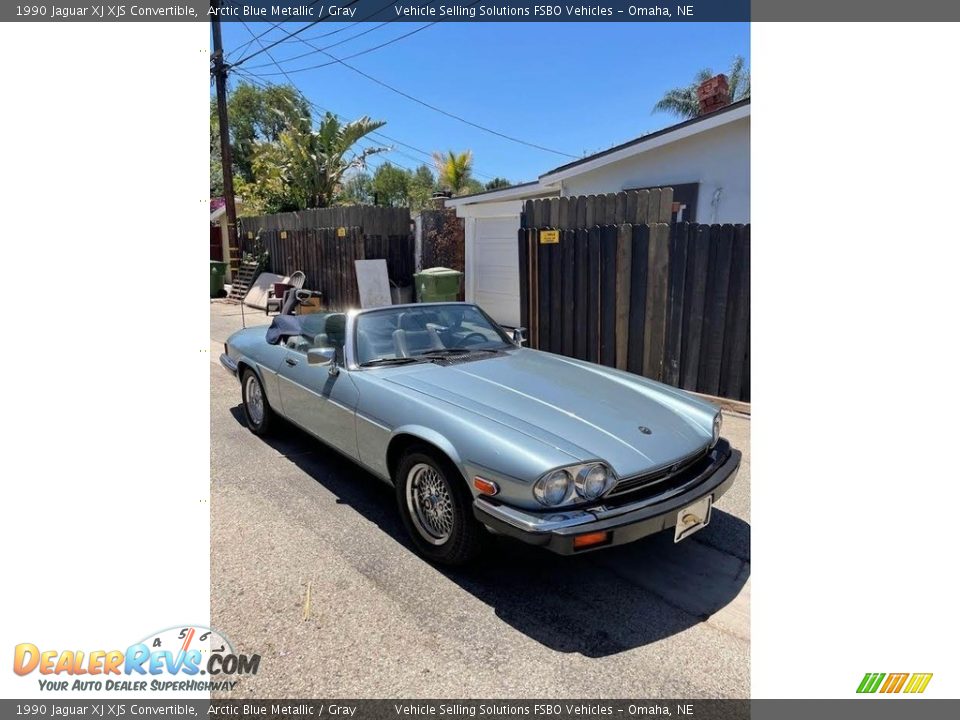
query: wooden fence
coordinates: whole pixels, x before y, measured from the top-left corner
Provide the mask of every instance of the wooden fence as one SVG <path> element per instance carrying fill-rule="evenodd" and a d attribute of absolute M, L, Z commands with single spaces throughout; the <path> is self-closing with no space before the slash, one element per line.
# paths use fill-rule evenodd
<path fill-rule="evenodd" d="M 528 328 L 531 346 L 633 372 L 683 389 L 748 401 L 750 396 L 749 358 L 750 226 L 620 222 L 570 228 L 580 221 L 626 217 L 641 218 L 640 211 L 615 197 L 611 216 L 608 195 L 600 212 L 594 199 L 591 215 L 585 214 L 590 203 L 558 203 L 555 217 L 552 203 L 543 202 L 539 208 L 527 206 L 519 240 L 522 324 Z M 539 228 L 533 224 L 548 218 L 569 227 Z"/>
<path fill-rule="evenodd" d="M 640 224 L 663 222 L 670 222 L 673 202 L 673 189 L 668 187 L 604 194 L 554 198 L 526 201 L 523 214 L 523 227 L 564 229 L 587 228 L 599 225 L 618 225 L 623 223 Z"/>
<path fill-rule="evenodd" d="M 307 275 L 305 288 L 322 290 L 324 307 L 331 310 L 343 310 L 360 306 L 354 261 L 362 259 L 386 259 L 389 279 L 398 286 L 411 286 L 414 269 L 414 238 L 409 234 L 387 236 L 362 234 L 360 227 L 339 227 L 292 230 L 274 230 L 260 231 L 259 241 L 270 255 L 265 270 L 287 276 L 300 269 Z M 258 241 L 245 237 L 245 243 Z"/>
<path fill-rule="evenodd" d="M 407 235 L 411 233 L 409 208 L 400 208 L 373 206 L 342 206 L 344 207 L 321 208 L 262 216 L 240 218 L 242 231 L 244 236 L 251 232 L 256 236 L 259 232 L 271 230 L 300 230 L 318 228 L 359 227 L 365 235 L 376 236 Z"/>

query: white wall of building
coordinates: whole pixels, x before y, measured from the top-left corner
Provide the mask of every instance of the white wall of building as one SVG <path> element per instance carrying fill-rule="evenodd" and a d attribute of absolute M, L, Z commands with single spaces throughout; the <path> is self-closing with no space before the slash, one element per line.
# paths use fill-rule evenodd
<path fill-rule="evenodd" d="M 477 303 L 499 323 L 510 326 L 519 325 L 519 277 L 517 233 L 520 227 L 520 216 L 523 206 L 523 200 L 513 200 L 461 206 L 457 208 L 457 215 L 465 220 L 465 301 Z"/>
<path fill-rule="evenodd" d="M 749 116 L 639 154 L 609 165 L 565 179 L 562 184 L 562 195 L 569 196 L 616 192 L 623 189 L 700 182 L 697 205 L 697 223 L 745 223 L 750 221 L 750 149 Z"/>

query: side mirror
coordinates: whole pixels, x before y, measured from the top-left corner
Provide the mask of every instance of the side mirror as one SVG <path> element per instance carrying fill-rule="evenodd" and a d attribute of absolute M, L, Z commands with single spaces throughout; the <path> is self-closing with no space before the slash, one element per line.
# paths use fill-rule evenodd
<path fill-rule="evenodd" d="M 515 327 L 512 332 L 512 339 L 514 343 L 519 347 L 523 345 L 527 340 L 526 334 L 528 330 L 524 327 Z"/>
<path fill-rule="evenodd" d="M 322 347 L 320 348 L 312 348 L 307 351 L 307 356 L 308 364 L 313 365 L 324 365 L 329 364 L 335 359 L 336 351 L 335 347 Z"/>

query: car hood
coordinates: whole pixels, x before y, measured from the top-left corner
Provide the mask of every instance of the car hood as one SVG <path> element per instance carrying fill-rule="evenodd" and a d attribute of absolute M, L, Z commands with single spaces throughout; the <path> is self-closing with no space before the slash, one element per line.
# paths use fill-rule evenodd
<path fill-rule="evenodd" d="M 712 438 L 714 407 L 674 389 L 637 376 L 543 352 L 524 349 L 493 358 L 447 365 L 425 364 L 410 367 L 390 376 L 389 381 L 489 418 L 564 451 L 575 460 L 603 459 L 623 478 L 669 464 L 706 446 Z"/>

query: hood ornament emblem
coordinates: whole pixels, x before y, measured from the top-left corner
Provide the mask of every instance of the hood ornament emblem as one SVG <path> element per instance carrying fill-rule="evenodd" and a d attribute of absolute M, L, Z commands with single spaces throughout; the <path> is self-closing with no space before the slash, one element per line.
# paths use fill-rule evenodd
<path fill-rule="evenodd" d="M 647 435 L 651 435 L 653 431 L 649 428 L 641 425 L 638 429 L 639 429 L 641 433 Z"/>

